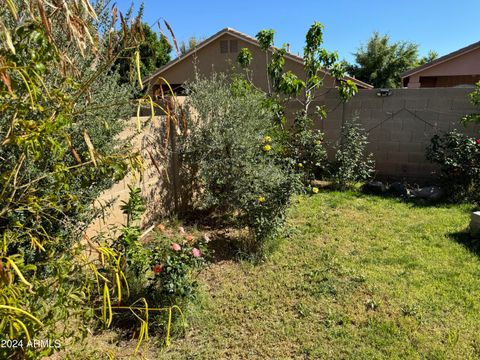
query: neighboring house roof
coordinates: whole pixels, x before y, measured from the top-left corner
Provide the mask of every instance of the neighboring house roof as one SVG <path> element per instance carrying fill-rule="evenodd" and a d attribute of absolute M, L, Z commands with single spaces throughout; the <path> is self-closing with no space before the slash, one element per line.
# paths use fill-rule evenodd
<path fill-rule="evenodd" d="M 443 56 L 425 64 L 409 70 L 402 73 L 400 75 L 402 79 L 435 66 L 463 55 L 476 49 L 480 48 L 480 41 L 460 49 Z"/>
<path fill-rule="evenodd" d="M 215 34 L 203 41 L 198 44 L 192 49 L 191 49 L 184 54 L 178 57 L 164 65 L 151 75 L 142 80 L 146 83 L 153 79 L 163 72 L 194 54 L 195 52 L 211 43 L 223 35 L 227 33 L 252 44 L 259 47 L 258 41 L 254 38 L 249 36 L 234 29 L 228 27 L 221 30 Z M 373 88 L 373 86 L 354 78 L 349 76 L 345 76 L 345 79 L 353 81 L 357 85 L 367 89 Z M 287 52 L 284 57 L 299 63 L 303 64 L 303 58 L 301 57 Z"/>

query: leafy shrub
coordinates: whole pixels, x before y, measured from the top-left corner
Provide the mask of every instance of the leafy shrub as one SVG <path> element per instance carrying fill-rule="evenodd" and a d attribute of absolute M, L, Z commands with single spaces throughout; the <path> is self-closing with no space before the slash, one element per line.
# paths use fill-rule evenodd
<path fill-rule="evenodd" d="M 31 6 L 25 1 L 13 0 L 0 9 L 2 33 L 0 40 L 0 204 L 0 234 L 2 241 L 0 252 L 0 340 L 22 340 L 39 339 L 60 340 L 63 346 L 83 339 L 94 320 L 100 320 L 107 327 L 112 323 L 113 303 L 122 301 L 129 289 L 125 277 L 125 254 L 113 249 L 110 242 L 99 242 L 79 236 L 85 224 L 78 220 L 88 219 L 88 202 L 104 187 L 123 176 L 128 169 L 135 170 L 140 161 L 137 154 L 115 146 L 110 138 L 121 132 L 122 120 L 110 122 L 111 117 L 127 114 L 126 107 L 106 102 L 118 94 L 124 104 L 128 89 L 108 82 L 104 74 L 109 71 L 112 58 L 104 38 L 96 42 L 93 10 L 86 0 L 81 7 L 64 2 L 54 4 L 41 0 Z M 39 358 L 53 353 L 54 348 L 1 347 L 0 358 Z M 126 32 L 126 36 L 133 47 L 138 44 L 133 35 Z M 122 233 L 131 240 L 139 233 L 135 231 Z M 146 321 L 142 320 L 140 333 L 145 334 Z M 98 81 L 106 81 L 106 87 L 98 89 Z M 78 51 L 85 56 L 84 60 L 78 60 Z"/>
<path fill-rule="evenodd" d="M 476 106 L 478 108 L 480 105 L 480 81 L 475 84 L 475 88 L 474 91 L 469 94 L 469 99 L 472 105 Z M 478 113 L 472 113 L 474 114 L 469 114 L 462 117 L 462 122 L 466 123 L 471 122 L 479 122 L 480 120 L 480 114 Z"/>
<path fill-rule="evenodd" d="M 341 187 L 346 187 L 350 184 L 361 181 L 364 181 L 371 177 L 374 171 L 374 162 L 372 154 L 366 154 L 366 147 L 368 143 L 366 135 L 357 122 L 357 119 L 353 118 L 345 121 L 341 130 L 341 140 L 337 147 L 334 160 L 331 167 L 331 178 Z"/>
<path fill-rule="evenodd" d="M 277 156 L 280 144 L 275 135 L 274 115 L 267 103 L 265 94 L 238 82 L 230 84 L 224 76 L 215 76 L 210 79 L 199 79 L 189 85 L 187 105 L 190 119 L 189 135 L 185 137 L 184 150 L 186 162 L 198 170 L 198 178 L 204 190 L 200 206 L 214 209 L 225 214 L 232 214 L 236 225 L 241 228 L 246 227 L 250 230 L 252 243 L 249 250 L 261 250 L 262 243 L 276 232 L 281 224 L 292 193 L 298 183 L 298 178 L 282 158 Z"/>
<path fill-rule="evenodd" d="M 302 116 L 297 116 L 291 129 L 288 129 L 289 134 L 288 139 L 288 145 L 290 150 L 289 155 L 297 169 L 303 176 L 304 183 L 306 183 L 319 177 L 324 172 L 327 165 L 327 153 L 324 144 L 324 136 L 321 131 L 313 128 L 313 122 L 310 118 Z"/>
<path fill-rule="evenodd" d="M 22 165 L 22 173 L 25 178 L 42 178 L 37 189 L 48 197 L 51 184 L 51 173 L 58 170 L 57 178 L 71 168 L 75 176 L 64 176 L 62 187 L 54 190 L 64 199 L 69 199 L 71 205 L 40 223 L 35 218 L 34 223 L 40 225 L 51 238 L 59 240 L 56 245 L 60 251 L 70 248 L 79 237 L 98 212 L 91 209 L 91 204 L 101 192 L 123 177 L 127 168 L 127 163 L 122 161 L 111 162 L 106 166 L 93 166 L 84 171 L 79 164 L 91 160 L 91 150 L 85 138 L 87 136 L 95 152 L 101 157 L 116 156 L 126 147 L 127 142 L 120 142 L 117 136 L 124 128 L 132 110 L 130 100 L 134 91 L 131 84 L 118 85 L 119 75 L 108 66 L 107 49 L 100 43 L 96 52 L 91 52 L 93 44 L 87 44 L 82 57 L 74 40 L 66 31 L 62 16 L 50 16 L 51 32 L 37 31 L 34 25 L 27 21 L 17 24 L 6 8 L 1 8 L 0 17 L 9 23 L 16 54 L 8 53 L 4 60 L 27 66 L 33 66 L 33 72 L 23 76 L 41 76 L 41 81 L 30 87 L 31 95 L 40 104 L 22 115 L 38 127 L 32 130 L 44 129 L 50 131 L 59 124 L 53 123 L 46 127 L 40 125 L 48 114 L 74 104 L 75 110 L 60 115 L 62 131 L 56 138 L 51 155 L 43 156 L 39 155 L 40 145 L 34 138 L 26 142 L 35 156 L 26 158 Z M 18 110 L 18 103 L 25 100 L 8 94 L 2 101 L 3 106 L 0 112 L 0 135 L 2 139 L 8 134 L 11 127 L 13 114 Z M 0 146 L 0 173 L 8 173 L 10 165 L 15 164 L 22 155 L 22 146 Z M 96 23 L 85 13 L 77 20 L 92 32 L 112 21 L 101 1 L 97 1 L 99 19 Z M 44 259 L 45 254 L 32 249 L 30 240 L 19 239 L 14 246 L 23 253 L 25 262 L 30 263 Z M 18 7 L 18 13 L 22 15 L 29 13 L 28 4 L 22 1 L 14 1 Z M 67 75 L 61 61 L 62 57 L 67 57 L 75 69 Z M 26 227 L 34 224 L 27 224 L 25 214 L 14 213 L 10 220 L 23 222 Z M 21 78 L 14 70 L 10 86 L 16 86 Z M 15 132 L 24 130 L 20 126 L 10 132 L 11 140 L 15 139 Z M 30 95 L 28 87 L 20 86 L 21 90 Z M 37 91 L 47 92 L 46 96 L 38 97 Z M 104 71 L 99 71 L 99 64 L 106 67 Z M 56 157 L 62 152 L 61 161 Z M 56 42 L 54 48 L 50 41 Z"/>
<path fill-rule="evenodd" d="M 143 248 L 140 243 L 141 229 L 139 225 L 139 221 L 145 209 L 144 203 L 141 197 L 141 190 L 137 187 L 133 187 L 129 185 L 129 197 L 128 201 L 124 201 L 121 206 L 122 211 L 127 219 L 126 224 L 122 227 L 120 236 L 112 242 L 112 247 L 122 254 L 126 260 L 126 264 L 125 271 L 127 275 L 127 280 L 129 280 L 130 274 L 133 274 L 137 277 L 149 269 L 148 258 L 148 253 Z M 136 278 L 129 282 L 137 281 Z"/>
<path fill-rule="evenodd" d="M 465 200 L 478 202 L 480 198 L 479 194 L 480 188 L 480 141 L 460 133 L 455 130 L 442 135 L 434 135 L 431 140 L 431 144 L 427 147 L 426 154 L 427 159 L 441 166 L 441 179 L 445 185 L 445 189 L 449 192 L 450 198 L 455 201 L 461 201 Z"/>

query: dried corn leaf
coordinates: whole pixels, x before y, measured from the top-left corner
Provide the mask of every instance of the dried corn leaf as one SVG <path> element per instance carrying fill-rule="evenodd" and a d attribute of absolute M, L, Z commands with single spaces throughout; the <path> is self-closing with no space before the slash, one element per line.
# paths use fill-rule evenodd
<path fill-rule="evenodd" d="M 143 89 L 143 84 L 141 75 L 140 60 L 140 52 L 137 50 L 134 55 L 135 57 L 135 64 L 137 76 L 137 79 L 139 83 L 140 89 Z"/>
<path fill-rule="evenodd" d="M 88 0 L 81 0 L 82 5 L 86 11 L 93 19 L 97 19 L 97 15 L 96 15 L 95 11 L 92 6 Z"/>
<path fill-rule="evenodd" d="M 66 138 L 67 144 L 69 148 L 71 153 L 77 164 L 81 164 L 82 162 L 81 158 L 80 157 L 73 146 L 71 140 L 70 136 L 67 135 Z"/>
<path fill-rule="evenodd" d="M 10 32 L 0 20 L 0 28 L 1 32 L 4 36 L 7 48 L 14 54 L 16 53 L 11 36 Z"/>
<path fill-rule="evenodd" d="M 178 58 L 179 57 L 181 53 L 178 47 L 178 45 L 176 39 L 176 38 L 172 29 L 166 20 L 164 18 L 164 22 L 166 26 L 172 37 L 172 39 L 174 43 L 177 54 Z"/>
<path fill-rule="evenodd" d="M 37 7 L 39 11 L 43 26 L 44 26 L 46 32 L 50 39 L 52 39 L 52 34 L 50 21 L 47 16 L 46 13 L 45 9 L 43 5 L 43 2 L 39 0 L 37 0 Z"/>
<path fill-rule="evenodd" d="M 16 20 L 18 20 L 18 16 L 17 9 L 13 0 L 6 0 L 7 5 L 12 15 L 15 19 Z"/>
<path fill-rule="evenodd" d="M 13 90 L 11 84 L 11 79 L 7 72 L 5 71 L 0 71 L 0 80 L 4 83 L 7 88 L 9 93 L 12 94 L 13 94 Z M 1 65 L 1 59 L 0 61 L 0 67 Z"/>
<path fill-rule="evenodd" d="M 95 167 L 97 167 L 97 163 L 95 157 L 95 150 L 90 138 L 86 130 L 84 130 L 83 134 L 85 142 L 87 146 L 90 156 Z"/>
<path fill-rule="evenodd" d="M 160 33 L 165 40 L 166 42 L 167 40 L 168 45 L 171 47 L 173 47 L 169 40 L 168 39 L 168 38 L 163 31 L 163 30 L 159 21 L 157 21 L 157 23 Z"/>

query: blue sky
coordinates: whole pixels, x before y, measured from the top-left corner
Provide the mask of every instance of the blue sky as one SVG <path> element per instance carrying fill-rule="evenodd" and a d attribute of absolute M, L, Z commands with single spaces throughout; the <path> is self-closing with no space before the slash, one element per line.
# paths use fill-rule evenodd
<path fill-rule="evenodd" d="M 145 20 L 151 24 L 159 18 L 165 18 L 171 25 L 179 42 L 186 40 L 191 36 L 208 37 L 224 27 L 232 27 L 253 37 L 260 29 L 272 28 L 276 30 L 275 45 L 280 46 L 284 43 L 291 43 L 292 53 L 302 52 L 305 34 L 312 22 L 319 21 L 325 25 L 325 47 L 329 50 L 337 50 L 341 59 L 353 60 L 351 53 L 368 40 L 373 31 L 388 34 L 393 41 L 403 40 L 418 43 L 420 55 L 425 55 L 431 49 L 443 55 L 480 40 L 479 24 L 480 8 L 480 0 L 416 0 L 384 1 L 362 0 L 272 1 L 251 0 L 235 1 L 228 0 L 200 1 L 145 0 Z M 132 0 L 118 0 L 117 4 L 120 10 L 125 11 L 131 4 Z M 139 0 L 134 1 L 138 8 Z"/>

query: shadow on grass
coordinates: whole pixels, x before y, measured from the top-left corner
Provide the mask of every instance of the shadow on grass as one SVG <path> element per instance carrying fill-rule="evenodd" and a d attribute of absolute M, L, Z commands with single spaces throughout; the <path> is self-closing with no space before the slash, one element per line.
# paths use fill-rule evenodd
<path fill-rule="evenodd" d="M 358 198 L 387 199 L 396 201 L 408 204 L 413 207 L 443 207 L 447 208 L 452 207 L 458 205 L 458 203 L 453 202 L 445 198 L 430 200 L 400 195 L 387 191 L 380 193 L 371 193 L 365 192 L 358 188 L 346 188 L 326 187 L 321 189 L 321 192 L 330 193 L 336 192 L 345 194 L 346 196 L 350 196 Z"/>
<path fill-rule="evenodd" d="M 208 245 L 208 249 L 212 255 L 210 260 L 214 263 L 225 261 L 239 261 L 241 258 L 241 240 L 230 234 L 225 230 L 218 230 L 212 237 L 212 241 Z"/>
<path fill-rule="evenodd" d="M 211 255 L 210 262 L 217 263 L 223 261 L 233 261 L 237 262 L 245 260 L 255 263 L 260 262 L 263 258 L 263 253 L 259 248 L 246 229 L 240 229 L 236 227 L 235 214 L 229 214 L 225 215 L 221 210 L 217 211 L 210 209 L 196 209 L 182 213 L 180 218 L 185 225 L 195 227 L 202 232 L 208 233 L 211 240 L 207 245 Z"/>
<path fill-rule="evenodd" d="M 470 251 L 477 256 L 480 257 L 480 238 L 471 236 L 468 230 L 464 230 L 466 231 L 457 232 L 449 234 L 448 235 L 451 239 L 460 244 L 464 246 Z"/>
<path fill-rule="evenodd" d="M 315 184 L 320 188 L 322 192 L 332 193 L 333 192 L 343 193 L 347 195 L 359 198 L 361 197 L 397 200 L 411 205 L 417 207 L 446 207 L 456 205 L 445 197 L 438 199 L 424 199 L 411 196 L 404 194 L 397 193 L 388 189 L 388 185 L 384 191 L 376 192 L 365 191 L 361 183 L 353 184 L 346 186 L 342 186 L 326 181 L 320 181 Z"/>
<path fill-rule="evenodd" d="M 385 186 L 383 192 L 379 189 L 375 189 L 368 190 L 364 189 L 365 183 L 356 183 L 345 186 L 341 186 L 331 181 L 315 181 L 313 186 L 317 186 L 322 192 L 330 193 L 335 192 L 345 193 L 355 197 L 369 197 L 396 200 L 410 205 L 413 207 L 440 207 L 447 208 L 463 204 L 467 204 L 468 202 L 453 201 L 447 191 L 438 198 L 434 199 L 422 198 L 410 195 L 413 189 L 418 189 L 424 186 L 434 186 L 442 188 L 445 190 L 445 186 L 441 184 L 438 180 L 423 181 L 409 182 L 411 183 L 396 181 L 390 182 L 381 179 L 377 179 Z M 394 183 L 401 183 L 404 187 L 404 193 L 389 189 L 389 186 Z M 376 182 L 374 179 L 370 182 Z"/>
<path fill-rule="evenodd" d="M 185 225 L 195 227 L 202 232 L 209 234 L 210 240 L 207 247 L 211 255 L 209 260 L 214 263 L 225 261 L 235 261 L 239 259 L 239 254 L 241 247 L 241 238 L 235 233 L 234 226 L 234 219 L 231 217 L 218 215 L 218 213 L 211 209 L 192 209 L 181 214 L 180 218 Z"/>
<path fill-rule="evenodd" d="M 426 208 L 434 207 L 441 208 L 449 208 L 464 204 L 469 204 L 466 202 L 460 202 L 452 201 L 448 196 L 444 195 L 440 198 L 436 199 L 431 199 L 419 198 L 414 196 L 397 194 L 388 190 L 381 193 L 376 194 L 363 192 L 360 188 L 356 191 L 361 194 L 360 196 L 395 200 L 409 205 L 413 207 Z"/>
<path fill-rule="evenodd" d="M 387 194 L 382 197 L 392 198 L 393 199 L 395 198 L 401 201 L 414 207 L 424 208 L 435 207 L 440 208 L 440 207 L 444 208 L 448 208 L 453 206 L 458 205 L 450 201 L 444 197 L 437 199 L 428 199 L 413 197 L 404 196 L 400 196 L 393 194 Z"/>

